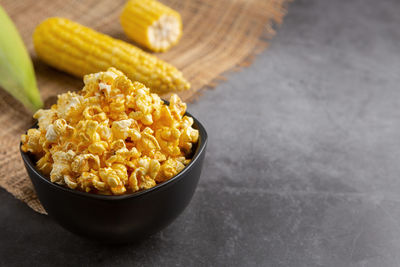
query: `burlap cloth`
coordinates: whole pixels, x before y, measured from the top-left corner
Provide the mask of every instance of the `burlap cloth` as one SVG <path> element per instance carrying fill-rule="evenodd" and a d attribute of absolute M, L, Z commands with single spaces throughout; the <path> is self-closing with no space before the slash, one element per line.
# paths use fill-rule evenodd
<path fill-rule="evenodd" d="M 250 63 L 252 57 L 267 46 L 267 41 L 274 33 L 272 24 L 280 24 L 285 13 L 287 0 L 167 0 L 162 1 L 182 13 L 184 32 L 179 44 L 167 53 L 159 54 L 161 58 L 171 63 L 183 71 L 184 75 L 192 84 L 192 90 L 179 94 L 185 100 L 190 102 L 203 88 L 212 87 L 223 78 L 221 74 L 230 70 L 235 70 Z M 35 26 L 45 18 L 53 16 L 60 16 L 68 18 L 120 39 L 127 40 L 119 23 L 119 15 L 125 0 L 93 0 L 77 1 L 55 0 L 26 0 L 22 1 L 8 0 L 0 0 L 1 4 L 14 21 L 33 59 L 39 87 L 43 99 L 47 107 L 54 103 L 56 95 L 63 92 L 81 89 L 83 84 L 81 80 L 50 68 L 36 58 L 34 51 L 31 37 Z M 19 144 L 20 136 L 33 122 L 30 113 L 9 95 L 0 88 L 0 185 L 13 195 L 27 204 L 37 212 L 46 214 L 37 197 L 24 168 L 19 152 Z"/>

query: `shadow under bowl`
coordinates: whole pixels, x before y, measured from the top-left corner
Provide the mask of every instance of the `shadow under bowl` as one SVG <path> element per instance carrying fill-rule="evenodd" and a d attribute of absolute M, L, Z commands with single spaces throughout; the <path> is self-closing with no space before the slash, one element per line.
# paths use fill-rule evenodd
<path fill-rule="evenodd" d="M 21 155 L 30 178 L 33 184 L 39 199 L 49 216 L 69 231 L 93 240 L 106 243 L 127 243 L 136 242 L 164 228 L 177 218 L 188 205 L 196 189 L 202 169 L 207 143 L 207 132 L 197 119 L 187 113 L 186 115 L 191 116 L 194 120 L 193 128 L 199 130 L 199 142 L 195 145 L 192 160 L 179 174 L 167 181 L 159 184 L 152 188 L 131 194 L 116 196 L 106 196 L 77 191 L 53 183 L 36 169 L 34 155 L 21 151 Z"/>

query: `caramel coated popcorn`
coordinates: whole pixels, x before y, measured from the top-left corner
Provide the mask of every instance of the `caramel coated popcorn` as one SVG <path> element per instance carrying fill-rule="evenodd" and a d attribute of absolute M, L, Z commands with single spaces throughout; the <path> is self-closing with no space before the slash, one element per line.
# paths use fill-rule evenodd
<path fill-rule="evenodd" d="M 72 189 L 101 194 L 118 195 L 150 188 L 175 176 L 189 163 L 193 144 L 198 141 L 199 134 L 197 130 L 192 128 L 193 118 L 184 115 L 187 107 L 176 94 L 171 96 L 169 106 L 165 105 L 158 95 L 150 93 L 148 88 L 138 82 L 132 83 L 122 72 L 110 67 L 106 72 L 91 74 L 84 77 L 85 87 L 78 93 L 69 92 L 59 96 L 57 103 L 47 110 L 38 110 L 33 117 L 38 120 L 38 129 L 29 129 L 27 133 L 21 137 L 23 151 L 32 153 L 38 157 L 36 164 L 38 170 L 49 177 L 52 182 L 67 186 Z"/>

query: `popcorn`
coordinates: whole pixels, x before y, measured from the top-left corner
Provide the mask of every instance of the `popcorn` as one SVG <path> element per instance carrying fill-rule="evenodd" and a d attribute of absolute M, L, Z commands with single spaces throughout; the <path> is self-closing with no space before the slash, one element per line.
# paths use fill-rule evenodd
<path fill-rule="evenodd" d="M 160 167 L 160 171 L 155 180 L 158 182 L 162 182 L 170 179 L 182 170 L 183 170 L 185 166 L 180 160 L 171 158 L 165 161 L 164 161 Z"/>
<path fill-rule="evenodd" d="M 53 165 L 52 169 L 50 173 L 50 178 L 51 182 L 62 184 L 65 182 L 64 176 L 66 176 L 70 174 L 72 170 L 70 166 L 73 158 L 74 158 L 75 154 L 76 153 L 71 150 L 67 151 L 69 152 L 58 151 L 52 154 L 52 158 L 54 162 Z"/>
<path fill-rule="evenodd" d="M 107 151 L 108 147 L 108 143 L 104 141 L 99 141 L 94 143 L 93 142 L 90 146 L 89 144 L 88 150 L 90 153 L 95 154 L 101 155 L 105 152 Z"/>
<path fill-rule="evenodd" d="M 71 170 L 76 173 L 79 173 L 86 172 L 92 169 L 97 171 L 100 167 L 100 160 L 98 156 L 99 155 L 87 154 L 81 154 L 76 156 L 75 156 L 71 164 Z"/>
<path fill-rule="evenodd" d="M 85 119 L 90 120 L 94 120 L 100 122 L 105 121 L 107 118 L 106 114 L 103 111 L 100 106 L 96 106 L 90 106 L 85 108 L 83 112 Z"/>
<path fill-rule="evenodd" d="M 157 130 L 156 133 L 156 137 L 159 142 L 160 146 L 165 154 L 172 156 L 178 156 L 182 153 L 179 147 L 179 140 L 181 133 L 177 128 L 173 127 L 161 127 L 163 128 Z"/>
<path fill-rule="evenodd" d="M 49 152 L 47 153 L 37 161 L 36 165 L 39 170 L 40 171 L 46 175 L 49 175 L 53 167 L 52 164 L 53 166 L 51 159 L 51 155 Z"/>
<path fill-rule="evenodd" d="M 81 92 L 73 93 L 69 92 L 59 96 L 57 103 L 47 110 L 38 110 L 33 117 L 38 120 L 39 129 L 29 129 L 27 134 L 21 136 L 22 150 L 36 155 L 38 159 L 36 163 L 38 170 L 49 176 L 51 181 L 81 191 L 107 195 L 120 195 L 150 188 L 175 176 L 189 163 L 193 145 L 198 141 L 199 135 L 198 131 L 192 128 L 193 119 L 185 115 L 186 106 L 177 95 L 171 95 L 169 107 L 165 104 L 157 94 L 152 94 L 143 84 L 136 82 L 132 83 L 123 73 L 111 67 L 106 71 L 84 76 L 85 85 Z"/>
<path fill-rule="evenodd" d="M 111 128 L 113 134 L 114 140 L 118 139 L 122 139 L 124 140 L 129 137 L 130 137 L 132 141 L 136 141 L 140 139 L 141 135 L 139 131 L 139 127 L 134 119 L 128 119 L 126 120 L 114 121 Z"/>
<path fill-rule="evenodd" d="M 182 102 L 180 98 L 175 94 L 170 97 L 170 107 L 172 115 L 176 118 L 174 119 L 180 120 L 186 111 L 186 104 Z"/>
<path fill-rule="evenodd" d="M 137 148 L 142 154 L 147 155 L 151 155 L 160 150 L 161 149 L 159 144 L 158 141 L 153 134 L 154 132 L 151 128 L 147 127 L 141 132 L 141 136 L 140 140 L 138 140 L 137 144 Z"/>
<path fill-rule="evenodd" d="M 75 93 L 67 92 L 69 93 L 59 95 L 57 104 L 57 108 L 55 110 L 56 113 L 59 118 L 68 118 L 74 121 L 76 121 L 80 116 L 84 107 L 84 97 Z"/>
<path fill-rule="evenodd" d="M 33 118 L 38 120 L 38 123 L 39 129 L 47 129 L 48 126 L 55 120 L 57 115 L 54 109 L 47 110 L 39 109 L 33 116 Z"/>
<path fill-rule="evenodd" d="M 29 151 L 30 152 L 34 153 L 38 153 L 42 152 L 43 149 L 41 145 L 41 133 L 39 130 L 35 129 L 29 129 L 26 135 L 22 135 L 21 137 L 22 145 L 22 150 L 25 152 Z"/>

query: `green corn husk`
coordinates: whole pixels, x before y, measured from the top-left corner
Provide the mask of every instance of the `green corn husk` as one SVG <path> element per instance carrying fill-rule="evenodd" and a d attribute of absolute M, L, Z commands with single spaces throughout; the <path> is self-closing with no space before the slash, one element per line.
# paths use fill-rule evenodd
<path fill-rule="evenodd" d="M 0 5 L 0 86 L 2 87 L 23 104 L 32 111 L 39 109 L 43 104 L 37 87 L 34 70 L 31 60 L 22 40 L 14 24 L 2 7 Z"/>

